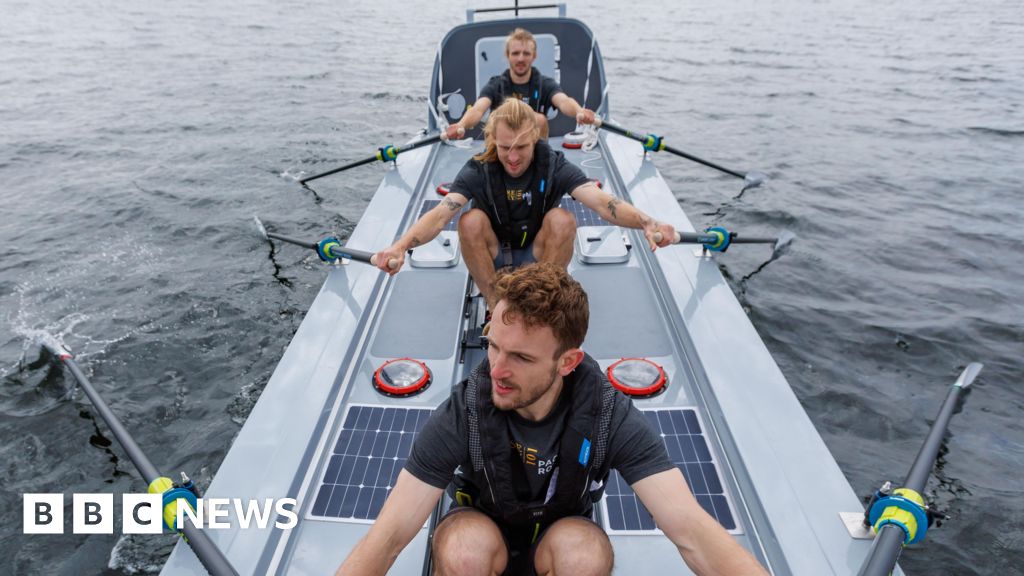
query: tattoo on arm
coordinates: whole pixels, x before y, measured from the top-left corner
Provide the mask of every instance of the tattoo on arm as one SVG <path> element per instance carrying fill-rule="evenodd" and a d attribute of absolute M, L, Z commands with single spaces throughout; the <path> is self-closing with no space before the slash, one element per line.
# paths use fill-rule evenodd
<path fill-rule="evenodd" d="M 420 246 L 422 244 L 421 240 L 414 236 L 410 241 L 410 247 L 413 248 Z"/>
<path fill-rule="evenodd" d="M 446 198 L 442 201 L 442 205 L 448 208 L 452 212 L 459 210 L 462 206 L 462 205 L 450 198 Z"/>
<path fill-rule="evenodd" d="M 607 207 L 613 220 L 618 220 L 617 213 L 617 207 L 622 201 L 617 198 L 611 198 L 608 203 Z"/>

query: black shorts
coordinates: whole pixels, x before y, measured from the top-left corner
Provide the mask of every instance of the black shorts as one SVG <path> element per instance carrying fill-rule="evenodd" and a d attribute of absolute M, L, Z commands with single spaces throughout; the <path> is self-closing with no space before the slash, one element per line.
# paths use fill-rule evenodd
<path fill-rule="evenodd" d="M 508 561 L 503 576 L 535 576 L 534 557 L 537 547 L 543 538 L 550 525 L 535 526 L 519 528 L 510 526 L 495 519 L 491 518 L 500 530 L 508 552 Z M 481 511 L 475 507 L 460 505 L 454 502 L 438 523 L 438 527 L 449 517 L 460 512 L 471 510 Z M 579 516 L 591 521 L 593 520 L 586 516 Z"/>

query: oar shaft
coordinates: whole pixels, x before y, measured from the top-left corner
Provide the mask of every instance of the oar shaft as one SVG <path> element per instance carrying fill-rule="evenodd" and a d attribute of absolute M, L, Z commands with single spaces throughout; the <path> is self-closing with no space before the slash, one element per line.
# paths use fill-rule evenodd
<path fill-rule="evenodd" d="M 335 258 L 346 258 L 367 263 L 371 263 L 371 259 L 375 254 L 366 251 L 358 250 L 340 246 L 334 247 L 330 247 L 330 255 Z"/>
<path fill-rule="evenodd" d="M 299 180 L 300 184 L 305 184 L 311 181 L 356 167 L 371 163 L 377 160 L 376 156 L 372 156 L 367 158 L 353 162 L 343 166 L 312 176 Z"/>
<path fill-rule="evenodd" d="M 123 448 L 148 485 L 160 477 L 160 473 L 144 453 L 98 393 L 70 355 L 62 355 L 61 359 L 70 370 L 103 420 L 111 430 L 116 439 Z"/>
<path fill-rule="evenodd" d="M 70 370 L 89 399 L 130 459 L 148 484 L 161 477 L 160 473 L 144 453 L 92 385 L 70 354 L 55 350 L 63 362 Z M 192 548 L 200 562 L 212 576 L 238 576 L 237 572 L 220 550 L 201 529 L 184 522 L 183 531 L 188 545 Z"/>
<path fill-rule="evenodd" d="M 673 147 L 663 144 L 661 148 L 670 153 L 703 165 L 741 179 L 747 180 L 747 175 L 712 162 L 693 155 Z M 646 143 L 649 135 L 636 133 L 609 122 L 598 120 L 597 125 L 610 131 L 635 140 L 642 143 Z M 751 184 L 751 186 L 759 185 L 759 181 L 757 184 Z"/>
<path fill-rule="evenodd" d="M 673 154 L 722 172 L 736 177 L 741 179 L 745 179 L 745 175 L 707 160 L 697 157 L 673 147 L 665 145 L 664 150 Z"/>
<path fill-rule="evenodd" d="M 270 238 L 293 244 L 299 246 L 316 250 L 317 248 L 317 244 L 275 233 L 267 232 L 267 236 Z"/>
<path fill-rule="evenodd" d="M 964 370 L 956 382 L 949 391 L 924 442 L 915 459 L 906 477 L 903 489 L 911 490 L 918 494 L 923 493 L 928 479 L 931 474 L 938 452 L 962 391 L 970 386 L 983 367 L 980 363 L 972 362 Z M 882 576 L 890 574 L 894 568 L 905 542 L 910 536 L 894 523 L 884 523 L 880 529 L 867 559 L 859 572 L 859 576 Z M 927 526 L 918 526 L 916 530 L 926 530 Z"/>
<path fill-rule="evenodd" d="M 338 168 L 303 179 L 299 180 L 300 184 L 305 184 L 310 181 L 367 164 L 377 160 L 388 161 L 394 158 L 383 158 L 381 152 L 377 152 L 379 153 L 364 159 L 359 160 Z M 436 135 L 417 141 L 404 147 L 389 146 L 384 149 L 390 149 L 395 158 L 401 153 L 409 151 L 424 146 L 441 141 L 441 134 Z"/>
<path fill-rule="evenodd" d="M 952 386 L 946 397 L 933 425 L 916 458 L 904 482 L 904 486 L 918 492 L 923 492 L 928 479 L 931 474 L 942 441 L 955 408 L 961 390 L 960 386 Z"/>
<path fill-rule="evenodd" d="M 894 524 L 886 524 L 878 533 L 872 546 L 870 556 L 861 569 L 858 576 L 887 576 L 891 573 L 903 548 L 904 532 Z"/>
<path fill-rule="evenodd" d="M 720 241 L 719 235 L 699 233 L 677 232 L 677 239 L 676 243 L 695 244 L 703 244 L 707 243 L 714 244 Z M 738 235 L 731 239 L 729 243 L 777 243 L 778 238 L 771 238 L 743 237 Z"/>

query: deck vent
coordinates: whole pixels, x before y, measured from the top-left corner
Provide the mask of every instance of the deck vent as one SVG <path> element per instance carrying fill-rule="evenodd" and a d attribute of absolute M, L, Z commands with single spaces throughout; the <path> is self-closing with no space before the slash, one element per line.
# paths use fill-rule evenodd
<path fill-rule="evenodd" d="M 373 380 L 375 388 L 385 395 L 402 397 L 416 394 L 428 387 L 432 379 L 431 372 L 423 362 L 410 358 L 401 358 L 387 361 L 375 371 Z"/>
<path fill-rule="evenodd" d="M 663 368 L 657 364 L 644 358 L 624 358 L 610 365 L 606 371 L 612 386 L 630 396 L 642 398 L 652 397 L 663 392 L 667 384 L 667 377 Z"/>

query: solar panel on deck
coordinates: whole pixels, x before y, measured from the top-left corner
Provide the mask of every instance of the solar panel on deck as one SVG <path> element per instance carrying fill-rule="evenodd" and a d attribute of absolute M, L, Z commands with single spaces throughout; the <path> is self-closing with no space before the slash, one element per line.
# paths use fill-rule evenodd
<path fill-rule="evenodd" d="M 690 488 L 700 505 L 727 530 L 736 532 L 738 527 L 731 510 L 717 466 L 708 447 L 696 410 L 692 408 L 655 409 L 642 411 L 652 427 L 659 432 L 666 447 L 669 458 L 682 472 Z M 609 532 L 652 532 L 658 530 L 653 518 L 618 472 L 613 471 L 609 477 L 602 505 L 604 513 L 605 527 Z"/>
<path fill-rule="evenodd" d="M 386 407 L 382 406 L 350 405 L 341 431 L 330 456 L 313 505 L 312 516 L 350 520 L 375 520 L 407 459 L 414 439 L 432 413 L 432 409 Z"/>
<path fill-rule="evenodd" d="M 569 196 L 563 196 L 560 203 L 560 207 L 569 211 L 575 216 L 577 227 L 588 226 L 610 226 L 612 225 L 600 217 L 597 213 L 578 201 Z"/>

